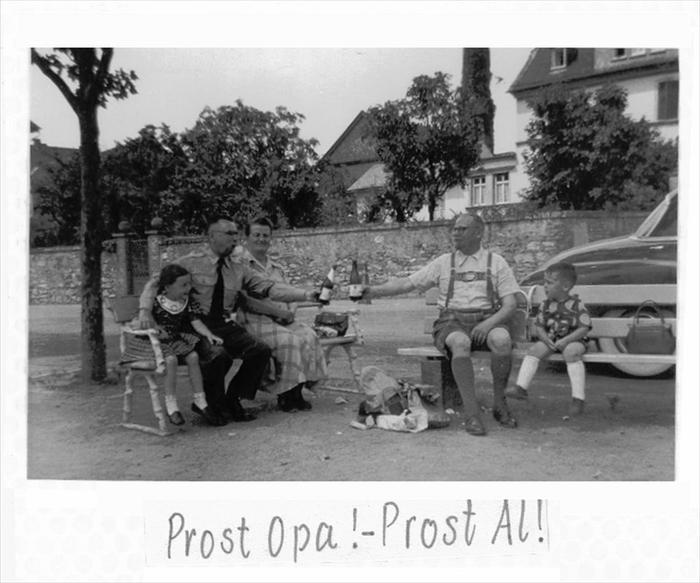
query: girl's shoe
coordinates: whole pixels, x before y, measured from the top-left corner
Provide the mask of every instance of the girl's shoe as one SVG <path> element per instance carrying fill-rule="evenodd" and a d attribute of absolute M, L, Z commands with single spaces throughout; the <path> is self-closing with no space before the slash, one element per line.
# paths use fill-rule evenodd
<path fill-rule="evenodd" d="M 180 411 L 176 411 L 168 415 L 169 422 L 175 425 L 180 426 L 185 424 L 185 420 Z"/>

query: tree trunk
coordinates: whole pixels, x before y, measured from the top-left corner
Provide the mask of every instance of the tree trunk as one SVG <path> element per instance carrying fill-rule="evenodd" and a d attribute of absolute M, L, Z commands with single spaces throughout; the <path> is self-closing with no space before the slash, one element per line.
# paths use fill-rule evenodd
<path fill-rule="evenodd" d="M 490 67 L 490 50 L 486 48 L 463 48 L 462 83 L 465 98 L 472 94 L 476 98 L 475 113 L 482 121 L 483 141 L 492 153 L 494 149 L 494 128 L 495 106 L 491 96 L 490 87 L 491 74 Z"/>
<path fill-rule="evenodd" d="M 103 312 L 101 286 L 101 258 L 103 237 L 102 208 L 99 186 L 100 155 L 98 142 L 99 132 L 97 120 L 97 104 L 93 106 L 86 105 L 79 115 L 81 142 L 80 148 L 81 166 L 81 274 L 82 278 L 81 289 L 81 354 L 82 374 L 85 381 L 102 381 L 106 376 L 106 356 L 103 327 Z"/>

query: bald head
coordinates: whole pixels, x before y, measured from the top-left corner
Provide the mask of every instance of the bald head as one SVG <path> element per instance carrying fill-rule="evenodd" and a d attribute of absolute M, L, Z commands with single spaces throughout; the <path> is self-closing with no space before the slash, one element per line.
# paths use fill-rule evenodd
<path fill-rule="evenodd" d="M 484 233 L 485 225 L 483 221 L 478 215 L 470 213 L 466 213 L 456 216 L 453 226 L 451 234 L 454 247 L 469 256 L 479 250 Z"/>
<path fill-rule="evenodd" d="M 211 222 L 208 228 L 208 239 L 210 247 L 215 254 L 220 257 L 228 256 L 233 250 L 238 242 L 238 228 L 235 222 L 230 220 L 221 218 Z"/>

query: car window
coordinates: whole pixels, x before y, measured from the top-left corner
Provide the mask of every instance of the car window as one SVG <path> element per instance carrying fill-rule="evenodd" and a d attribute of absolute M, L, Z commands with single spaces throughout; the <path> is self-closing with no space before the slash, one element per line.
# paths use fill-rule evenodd
<path fill-rule="evenodd" d="M 639 237 L 666 237 L 677 236 L 677 196 L 673 196 L 660 204 L 644 221 L 635 234 Z"/>

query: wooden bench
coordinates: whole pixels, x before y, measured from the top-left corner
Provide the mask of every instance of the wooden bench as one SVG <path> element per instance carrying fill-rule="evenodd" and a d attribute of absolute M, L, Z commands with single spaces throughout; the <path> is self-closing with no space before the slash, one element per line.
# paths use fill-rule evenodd
<path fill-rule="evenodd" d="M 402 356 L 418 357 L 424 359 L 421 365 L 421 383 L 438 386 L 442 390 L 445 406 L 451 406 L 459 401 L 459 397 L 449 364 L 444 356 L 433 345 L 425 346 L 398 348 L 397 353 Z M 583 358 L 583 362 L 598 363 L 633 363 L 675 365 L 677 355 L 614 353 L 587 351 Z M 591 340 L 598 340 L 604 338 L 625 338 L 634 318 L 597 318 L 592 318 L 593 328 L 588 335 Z M 516 342 L 513 352 L 514 359 L 520 359 L 526 355 L 532 343 L 529 339 L 533 337 L 531 330 L 534 324 L 534 317 L 528 317 L 526 341 Z M 528 298 L 528 313 L 532 313 L 533 306 L 538 305 L 544 296 L 543 288 L 538 285 L 523 291 Z M 635 293 L 632 298 L 618 295 L 618 303 L 633 301 L 641 303 L 645 299 Z M 431 334 L 435 317 L 424 320 L 424 334 Z M 474 351 L 471 358 L 490 358 L 490 351 Z M 563 356 L 557 353 L 549 356 L 547 360 L 555 362 L 564 362 Z M 673 318 L 666 318 L 666 322 L 671 325 L 674 335 L 676 335 L 677 320 Z M 430 305 L 435 303 L 436 293 L 431 293 L 425 302 Z M 668 298 L 667 291 L 657 295 L 657 298 Z M 608 286 L 617 288 L 627 286 Z"/>

